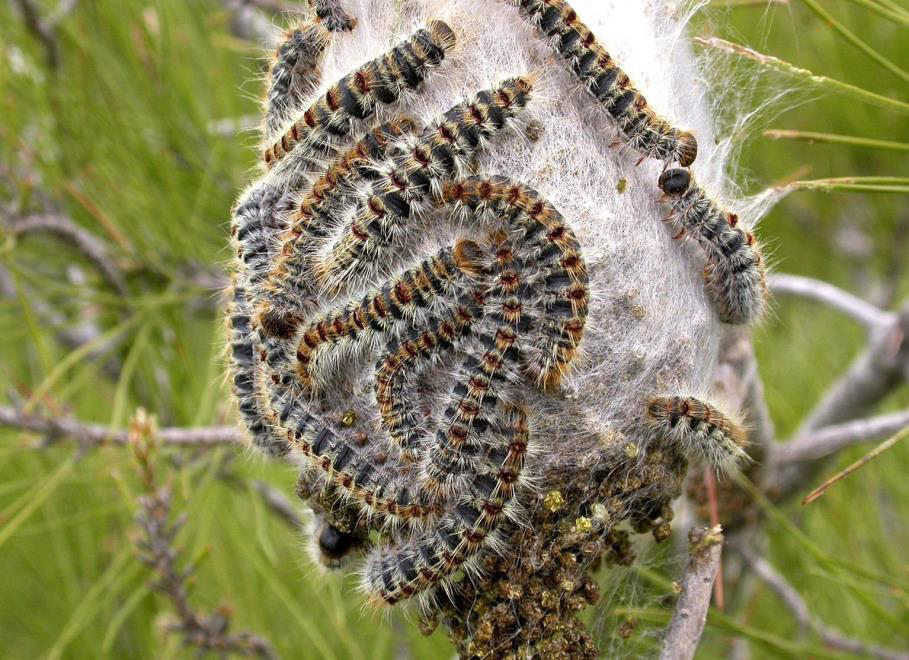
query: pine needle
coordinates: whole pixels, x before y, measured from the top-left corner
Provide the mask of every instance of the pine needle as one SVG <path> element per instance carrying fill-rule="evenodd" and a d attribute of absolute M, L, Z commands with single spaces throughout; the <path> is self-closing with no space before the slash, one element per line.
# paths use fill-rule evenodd
<path fill-rule="evenodd" d="M 803 499 L 802 504 L 807 505 L 819 498 L 832 486 L 855 472 L 869 462 L 898 443 L 909 435 L 909 425 L 906 428 L 882 443 L 863 457 L 843 470 L 839 472 L 815 489 Z"/>

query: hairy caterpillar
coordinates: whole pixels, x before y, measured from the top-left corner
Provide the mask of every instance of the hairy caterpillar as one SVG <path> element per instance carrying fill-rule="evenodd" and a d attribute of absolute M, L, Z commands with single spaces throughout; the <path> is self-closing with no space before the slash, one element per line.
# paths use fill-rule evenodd
<path fill-rule="evenodd" d="M 354 186 L 365 178 L 371 178 L 371 164 L 383 158 L 392 141 L 414 130 L 414 122 L 405 118 L 398 118 L 371 131 L 346 152 L 339 156 L 312 185 L 289 222 L 289 226 L 282 237 L 280 247 L 262 287 L 262 300 L 258 306 L 256 320 L 267 336 L 288 339 L 302 320 L 299 311 L 305 307 L 306 289 L 299 284 L 312 276 L 312 255 L 316 241 L 327 237 L 332 226 L 337 222 L 347 203 L 352 202 Z"/>
<path fill-rule="evenodd" d="M 652 429 L 677 444 L 688 452 L 697 454 L 723 474 L 733 471 L 743 462 L 748 460 L 744 448 L 746 444 L 746 433 L 740 422 L 707 403 L 692 397 L 673 396 L 669 397 L 653 397 L 647 401 L 647 420 Z"/>
<path fill-rule="evenodd" d="M 704 274 L 708 292 L 720 318 L 724 323 L 739 324 L 747 323 L 761 314 L 767 298 L 766 275 L 762 256 L 755 237 L 737 226 L 738 218 L 735 214 L 720 208 L 695 181 L 687 170 L 671 169 L 663 173 L 659 180 L 659 186 L 669 200 L 672 210 L 671 218 L 682 226 L 682 231 L 698 242 L 706 254 L 708 263 Z"/>
<path fill-rule="evenodd" d="M 404 273 L 380 289 L 367 293 L 359 303 L 350 305 L 341 310 L 329 312 L 313 322 L 303 332 L 296 351 L 298 383 L 308 388 L 313 385 L 313 375 L 309 368 L 315 350 L 347 340 L 348 345 L 388 333 L 394 324 L 404 321 L 413 322 L 417 314 L 440 300 L 446 302 L 455 299 L 476 274 L 476 245 L 464 241 L 452 250 L 446 249 Z"/>
<path fill-rule="evenodd" d="M 653 158 L 669 163 L 676 161 L 684 167 L 691 165 L 697 157 L 697 140 L 691 132 L 678 130 L 656 114 L 643 96 L 579 17 L 569 3 L 564 0 L 505 0 L 519 8 L 528 21 L 542 32 L 556 52 L 568 63 L 569 67 L 587 91 L 614 119 L 631 147 L 643 157 Z"/>

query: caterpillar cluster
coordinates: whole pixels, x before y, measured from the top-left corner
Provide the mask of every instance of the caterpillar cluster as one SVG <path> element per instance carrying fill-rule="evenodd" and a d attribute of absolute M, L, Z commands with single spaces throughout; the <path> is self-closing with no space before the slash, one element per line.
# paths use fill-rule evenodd
<path fill-rule="evenodd" d="M 521 14 L 541 32 L 585 89 L 615 121 L 630 147 L 644 158 L 653 158 L 668 164 L 678 162 L 685 169 L 694 163 L 698 150 L 696 138 L 692 133 L 674 127 L 655 112 L 566 0 L 505 0 L 519 8 Z M 670 199 L 674 217 L 703 247 L 708 257 L 705 279 L 707 290 L 721 321 L 732 324 L 746 324 L 761 314 L 767 295 L 763 260 L 754 235 L 736 227 L 737 215 L 721 210 L 695 182 L 687 170 L 674 169 L 663 172 L 658 185 Z"/>
<path fill-rule="evenodd" d="M 592 292 L 582 248 L 568 220 L 531 186 L 502 176 L 477 174 L 478 156 L 510 133 L 534 95 L 531 77 L 511 77 L 451 107 L 423 126 L 395 107 L 428 85 L 455 45 L 455 33 L 445 22 L 434 20 L 389 51 L 351 71 L 312 101 L 324 52 L 333 34 L 355 30 L 356 23 L 332 0 L 316 0 L 314 20 L 290 31 L 277 52 L 266 97 L 264 173 L 234 204 L 231 229 L 236 257 L 228 319 L 234 396 L 255 445 L 275 455 L 288 454 L 300 463 L 318 519 L 316 551 L 331 568 L 355 552 L 367 552 L 361 585 L 373 601 L 393 603 L 446 586 L 458 571 L 478 571 L 481 554 L 501 551 L 502 525 L 520 519 L 523 506 L 537 495 L 530 486 L 534 432 L 529 400 L 556 395 L 582 350 Z M 657 116 L 566 2 L 560 0 L 518 2 L 524 15 L 539 28 L 640 154 L 688 167 L 697 155 L 696 140 Z M 742 435 L 728 417 L 692 398 L 642 401 L 640 414 L 654 432 L 726 468 L 741 457 Z M 752 241 L 737 241 L 708 229 L 716 208 L 706 197 L 694 199 L 676 183 L 684 170 L 669 170 L 659 184 L 678 204 L 675 213 L 704 246 L 710 240 L 708 289 L 727 292 L 717 304 L 736 309 L 728 318 L 741 319 L 745 294 L 733 287 L 745 282 Z M 427 235 L 453 236 L 449 245 L 430 244 Z M 373 548 L 366 538 L 376 531 L 383 542 Z M 355 523 L 339 518 L 354 510 Z"/>

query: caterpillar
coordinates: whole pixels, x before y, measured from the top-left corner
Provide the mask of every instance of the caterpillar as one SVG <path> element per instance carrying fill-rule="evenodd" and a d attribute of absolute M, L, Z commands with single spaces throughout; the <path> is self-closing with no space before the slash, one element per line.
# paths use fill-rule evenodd
<path fill-rule="evenodd" d="M 413 391 L 415 381 L 432 363 L 439 354 L 453 350 L 471 329 L 477 317 L 476 300 L 467 299 L 447 318 L 438 319 L 431 317 L 424 322 L 426 329 L 421 332 L 413 331 L 411 336 L 389 342 L 388 350 L 376 366 L 375 397 L 383 426 L 400 449 L 403 460 L 411 464 L 418 461 L 422 428 L 417 403 L 407 394 Z"/>
<path fill-rule="evenodd" d="M 311 5 L 315 13 L 316 21 L 324 23 L 327 29 L 333 32 L 353 30 L 357 22 L 348 15 L 340 5 L 337 0 L 311 0 Z"/>
<path fill-rule="evenodd" d="M 267 336 L 288 339 L 302 320 L 299 312 L 305 305 L 305 301 L 311 290 L 303 284 L 311 279 L 311 261 L 316 241 L 327 237 L 332 226 L 337 222 L 347 203 L 352 200 L 352 191 L 357 183 L 369 177 L 372 163 L 384 157 L 392 141 L 414 130 L 415 123 L 407 118 L 398 118 L 371 131 L 346 152 L 339 156 L 311 186 L 291 218 L 287 229 L 280 240 L 281 244 L 262 288 L 256 319 Z"/>
<path fill-rule="evenodd" d="M 524 17 L 541 32 L 559 56 L 564 60 L 583 87 L 614 120 L 630 146 L 644 158 L 652 158 L 668 163 L 677 162 L 683 167 L 688 167 L 695 161 L 698 149 L 697 140 L 691 132 L 675 128 L 652 109 L 644 97 L 596 38 L 592 31 L 583 23 L 569 3 L 564 0 L 505 0 L 510 4 L 517 6 Z"/>
<path fill-rule="evenodd" d="M 500 411 L 502 426 L 508 429 L 507 447 L 491 452 L 485 459 L 485 468 L 470 477 L 456 501 L 456 505 L 430 529 L 396 547 L 379 549 L 370 554 L 363 571 L 362 585 L 365 592 L 376 601 L 392 604 L 424 591 L 444 581 L 485 547 L 493 542 L 496 529 L 508 512 L 507 508 L 514 498 L 516 485 L 523 470 L 529 435 L 525 410 L 520 407 L 511 407 Z"/>
<path fill-rule="evenodd" d="M 739 228 L 737 215 L 720 208 L 695 181 L 686 169 L 669 169 L 660 176 L 659 186 L 666 196 L 672 209 L 670 218 L 682 226 L 679 236 L 686 234 L 697 241 L 707 256 L 707 266 L 704 272 L 707 290 L 721 321 L 732 324 L 744 324 L 759 316 L 766 304 L 767 290 L 764 261 L 755 236 Z"/>
<path fill-rule="evenodd" d="M 478 247 L 473 242 L 463 241 L 452 250 L 444 249 L 437 255 L 424 261 L 381 288 L 367 293 L 360 302 L 336 311 L 332 310 L 313 322 L 303 332 L 296 351 L 298 382 L 308 389 L 313 386 L 314 377 L 310 367 L 314 354 L 321 347 L 326 347 L 347 340 L 348 345 L 387 333 L 398 322 L 412 322 L 418 313 L 437 302 L 448 302 L 457 298 L 476 273 Z"/>
<path fill-rule="evenodd" d="M 501 265 L 508 264 L 523 265 L 528 273 L 520 291 L 514 270 L 505 270 L 501 277 L 508 290 L 513 296 L 504 305 L 504 313 L 516 320 L 531 312 L 535 304 L 541 310 L 535 320 L 538 328 L 531 343 L 522 343 L 521 348 L 527 359 L 525 365 L 529 380 L 546 390 L 558 385 L 576 355 L 586 318 L 589 301 L 588 276 L 577 240 L 559 212 L 535 192 L 504 177 L 479 178 L 473 177 L 445 187 L 442 198 L 458 213 L 468 213 L 476 217 L 493 217 L 506 227 L 519 230 L 520 241 L 516 241 L 514 251 L 501 237 L 496 250 L 496 260 Z"/>
<path fill-rule="evenodd" d="M 747 434 L 739 421 L 722 412 L 712 405 L 692 397 L 672 396 L 670 397 L 651 397 L 646 404 L 647 423 L 655 432 L 670 440 L 687 452 L 697 454 L 722 473 L 732 472 L 748 458 L 745 450 Z"/>

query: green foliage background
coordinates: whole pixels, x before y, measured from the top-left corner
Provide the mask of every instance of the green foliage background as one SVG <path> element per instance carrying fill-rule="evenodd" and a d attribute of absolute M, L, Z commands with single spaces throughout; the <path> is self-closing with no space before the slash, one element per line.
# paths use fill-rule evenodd
<path fill-rule="evenodd" d="M 6 401 L 19 399 L 55 415 L 70 411 L 82 419 L 123 427 L 139 405 L 154 413 L 162 425 L 202 425 L 229 422 L 228 398 L 222 375 L 219 297 L 199 276 L 219 273 L 227 259 L 228 208 L 254 167 L 253 132 L 217 132 L 213 121 L 253 116 L 257 108 L 260 45 L 231 36 L 228 12 L 212 0 L 84 0 L 58 27 L 61 65 L 51 71 L 41 45 L 24 29 L 14 2 L 0 4 L 0 203 L 19 211 L 49 202 L 110 244 L 128 274 L 129 297 L 115 296 L 88 266 L 73 274 L 80 255 L 50 238 L 0 236 L 0 265 L 11 273 L 19 295 L 0 299 L 0 381 Z M 148 591 L 148 571 L 135 560 L 133 524 L 138 484 L 128 451 L 110 447 L 80 455 L 67 442 L 35 452 L 33 437 L 0 430 L 0 655 L 7 658 L 182 657 L 178 639 L 163 635 L 159 623 L 168 603 Z M 441 657 L 451 652 L 442 632 L 425 639 L 397 613 L 390 617 L 365 610 L 350 580 L 321 579 L 305 562 L 300 535 L 268 512 L 251 488 L 228 483 L 217 474 L 225 461 L 242 480 L 263 479 L 290 495 L 295 477 L 291 469 L 225 449 L 194 455 L 164 452 L 161 461 L 190 520 L 178 541 L 187 558 L 202 558 L 191 598 L 204 611 L 225 603 L 233 610 L 235 629 L 251 629 L 269 638 L 284 658 L 391 658 L 401 643 L 409 643 L 415 657 Z M 770 556 L 821 618 L 849 635 L 899 648 L 909 647 L 909 448 L 902 446 L 886 454 L 807 509 L 791 504 L 781 511 L 792 526 L 770 524 Z M 904 195 L 796 192 L 781 203 L 760 227 L 779 270 L 822 278 L 887 305 L 905 298 L 909 209 Z M 828 310 L 803 301 L 780 300 L 756 335 L 761 367 L 779 435 L 785 438 L 864 344 L 863 330 Z M 770 8 L 720 0 L 695 29 L 726 36 L 812 70 L 909 102 L 909 85 L 865 58 L 797 0 Z M 742 160 L 742 182 L 752 192 L 789 177 L 908 176 L 907 151 L 762 139 L 759 135 L 747 143 Z M 622 655 L 647 654 L 658 642 L 662 600 L 669 594 L 679 557 L 665 549 L 638 567 L 603 576 L 611 596 L 598 613 L 607 652 Z M 759 657 L 829 657 L 819 641 L 799 629 L 772 594 L 759 586 L 750 600 L 710 619 L 702 657 L 724 657 L 736 635 L 745 638 Z M 908 116 L 825 95 L 783 113 L 773 126 L 909 142 Z M 893 62 L 909 62 L 909 30 L 854 1 L 826 0 L 821 3 Z M 75 352 L 60 344 L 35 309 L 49 303 L 75 325 L 88 319 L 102 327 L 102 340 Z M 625 641 L 615 631 L 632 609 L 641 623 Z M 905 407 L 909 398 L 902 390 L 887 407 Z M 864 452 L 859 448 L 837 459 L 844 466 Z M 879 3 L 909 9 L 904 0 Z"/>

